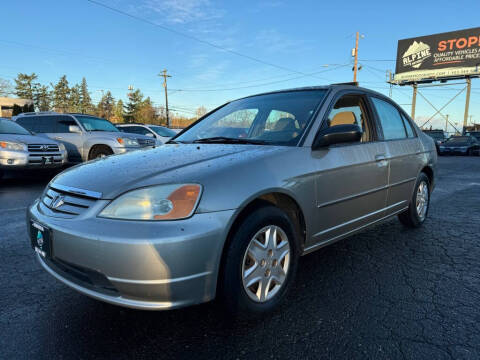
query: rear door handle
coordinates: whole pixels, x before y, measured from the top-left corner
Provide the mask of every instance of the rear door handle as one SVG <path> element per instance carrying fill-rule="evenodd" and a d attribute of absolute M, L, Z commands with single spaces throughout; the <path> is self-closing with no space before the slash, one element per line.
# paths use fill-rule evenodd
<path fill-rule="evenodd" d="M 375 160 L 379 162 L 379 161 L 383 161 L 387 160 L 386 155 L 384 154 L 380 154 L 375 156 Z"/>

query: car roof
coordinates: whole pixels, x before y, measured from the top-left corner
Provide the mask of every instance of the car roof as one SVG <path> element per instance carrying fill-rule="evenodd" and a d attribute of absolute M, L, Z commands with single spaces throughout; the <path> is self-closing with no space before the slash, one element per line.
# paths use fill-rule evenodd
<path fill-rule="evenodd" d="M 342 91 L 344 90 L 357 91 L 372 94 L 370 95 L 375 95 L 379 97 L 389 99 L 385 95 L 373 90 L 356 85 L 353 83 L 337 83 L 339 84 L 334 84 L 318 86 L 313 86 L 293 88 L 272 91 L 248 96 L 239 99 L 243 99 L 263 95 L 282 93 L 288 92 L 301 91 L 328 90 Z"/>

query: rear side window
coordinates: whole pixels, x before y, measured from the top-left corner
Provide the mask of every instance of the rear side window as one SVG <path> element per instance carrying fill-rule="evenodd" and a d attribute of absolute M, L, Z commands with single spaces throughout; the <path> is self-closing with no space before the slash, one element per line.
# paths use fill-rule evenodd
<path fill-rule="evenodd" d="M 137 134 L 144 135 L 151 133 L 149 130 L 143 127 L 139 126 L 129 126 L 125 127 L 120 127 L 121 129 L 121 131 L 128 133 L 133 133 Z"/>
<path fill-rule="evenodd" d="M 20 125 L 31 131 L 38 133 L 55 133 L 55 122 L 51 121 L 50 116 L 26 116 L 18 119 L 17 121 Z"/>
<path fill-rule="evenodd" d="M 371 98 L 377 112 L 383 130 L 384 140 L 405 139 L 407 136 L 404 124 L 399 112 L 393 105 L 387 102 L 377 98 Z"/>
<path fill-rule="evenodd" d="M 401 115 L 401 116 L 404 122 L 404 124 L 407 134 L 408 137 L 411 138 L 415 137 L 415 131 L 414 131 L 412 126 L 409 120 L 402 114 Z"/>

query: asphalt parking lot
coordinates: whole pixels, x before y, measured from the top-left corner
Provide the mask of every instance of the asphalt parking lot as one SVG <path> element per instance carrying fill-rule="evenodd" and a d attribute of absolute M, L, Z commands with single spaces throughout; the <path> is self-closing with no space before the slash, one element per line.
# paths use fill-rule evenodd
<path fill-rule="evenodd" d="M 317 358 L 348 359 L 480 359 L 480 157 L 440 157 L 437 189 L 433 193 L 429 218 L 422 229 L 409 230 L 402 227 L 396 218 L 367 231 L 306 256 L 302 257 L 295 287 L 280 310 L 268 318 L 256 322 L 233 321 L 219 312 L 215 303 L 167 312 L 150 312 L 126 309 L 98 302 L 71 290 L 43 271 L 35 259 L 26 234 L 25 209 L 41 191 L 50 178 L 49 174 L 6 179 L 0 186 L 0 286 L 0 358 L 195 358 Z"/>

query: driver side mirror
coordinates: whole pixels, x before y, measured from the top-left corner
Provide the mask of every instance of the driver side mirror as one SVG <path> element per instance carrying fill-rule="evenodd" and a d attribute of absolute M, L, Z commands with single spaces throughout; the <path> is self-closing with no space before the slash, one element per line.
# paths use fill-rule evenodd
<path fill-rule="evenodd" d="M 71 133 L 80 133 L 82 132 L 79 126 L 75 125 L 69 125 L 68 130 Z"/>
<path fill-rule="evenodd" d="M 327 147 L 334 144 L 341 143 L 359 142 L 361 138 L 362 134 L 362 130 L 358 125 L 354 124 L 343 124 L 329 127 L 319 132 L 316 137 L 313 143 L 312 147 L 313 151 L 323 147 Z"/>
<path fill-rule="evenodd" d="M 155 138 L 155 135 L 149 132 L 145 134 L 145 136 L 153 138 Z"/>

